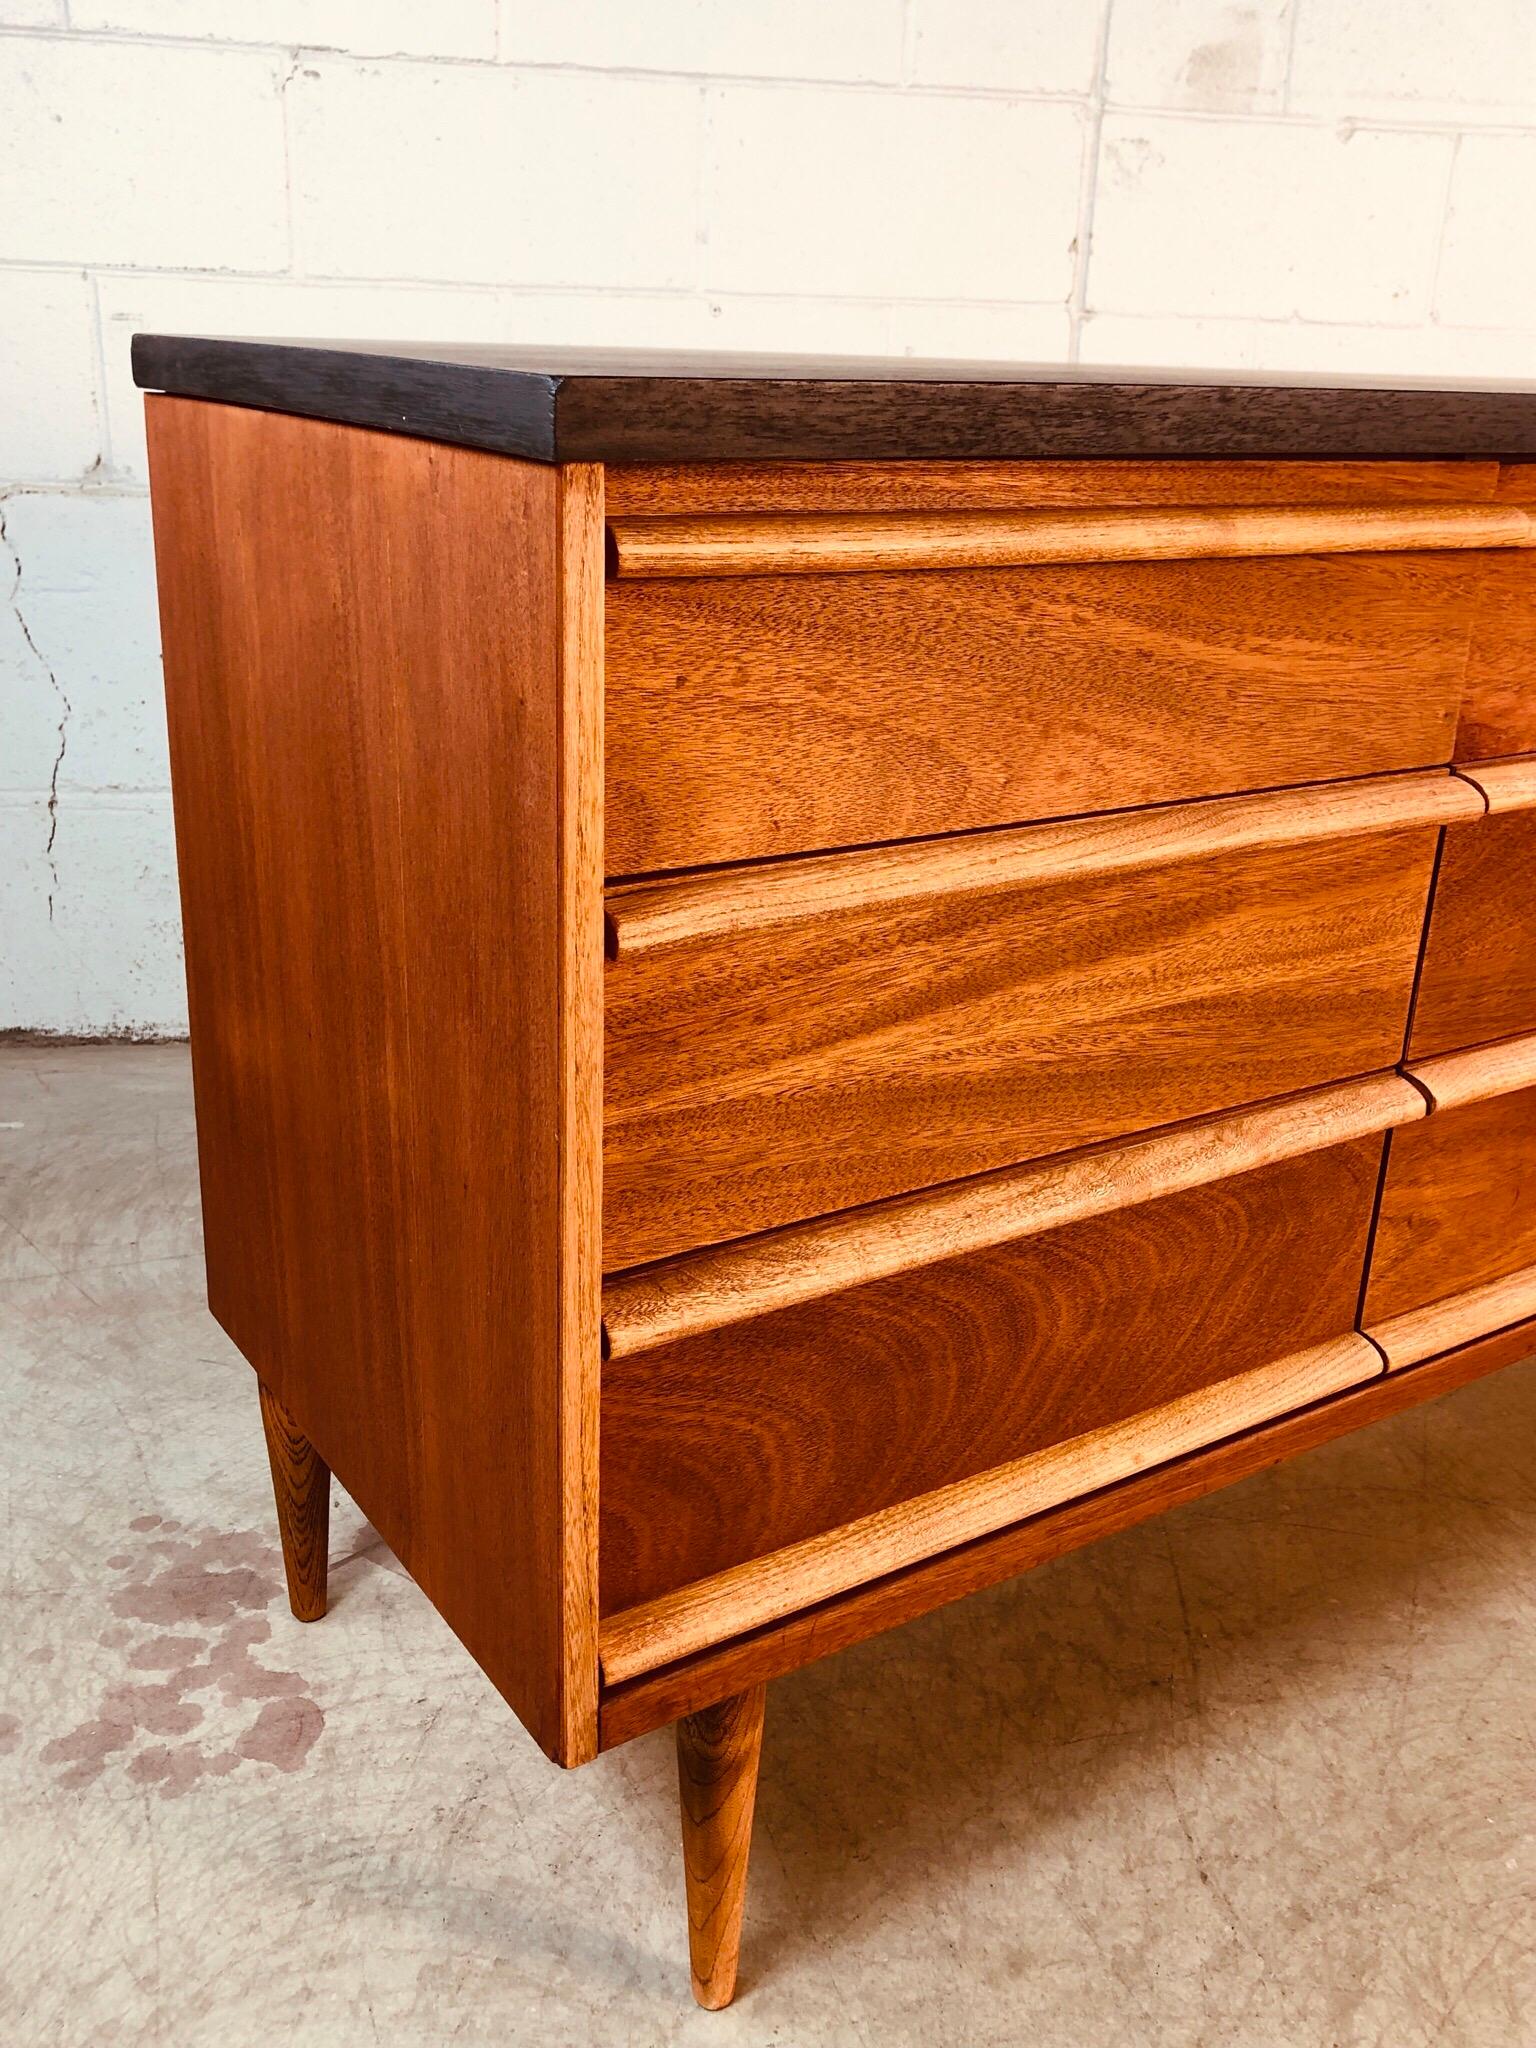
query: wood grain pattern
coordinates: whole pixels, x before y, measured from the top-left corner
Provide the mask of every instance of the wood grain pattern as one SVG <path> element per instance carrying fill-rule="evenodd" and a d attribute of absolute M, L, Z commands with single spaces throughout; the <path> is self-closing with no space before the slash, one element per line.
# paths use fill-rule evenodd
<path fill-rule="evenodd" d="M 1410 1070 L 1415 1081 L 1428 1092 L 1434 1110 L 1446 1110 L 1536 1086 L 1536 1033 L 1413 1064 Z"/>
<path fill-rule="evenodd" d="M 1384 1068 L 1400 1055 L 1437 830 L 1422 826 L 1377 835 L 1272 846 L 971 896 L 882 904 L 610 962 L 606 1008 L 604 1264 L 609 1271 L 1000 1167 Z"/>
<path fill-rule="evenodd" d="M 641 1678 L 603 1690 L 601 1744 L 609 1749 L 752 1684 L 765 1682 L 1245 1478 L 1296 1455 L 1432 1399 L 1536 1353 L 1535 1319 L 1327 1399 L 1045 1513 L 675 1662 Z"/>
<path fill-rule="evenodd" d="M 1153 563 L 872 575 L 615 582 L 607 590 L 607 866 L 612 877 L 742 861 L 1421 767 L 1449 761 L 1463 675 L 1475 563 L 1451 554 Z"/>
<path fill-rule="evenodd" d="M 1469 761 L 1536 751 L 1536 562 L 1521 555 L 1494 554 L 1478 563 L 1478 594 L 1470 639 L 1465 686 L 1455 746 L 1457 760 Z"/>
<path fill-rule="evenodd" d="M 853 1523 L 613 1615 L 600 1628 L 600 1649 L 604 1681 L 613 1685 L 1037 1512 L 1177 1457 L 1274 1416 L 1369 1379 L 1381 1370 L 1380 1357 L 1364 1339 L 1353 1331 L 1307 1351 L 1206 1387 L 1150 1412 Z"/>
<path fill-rule="evenodd" d="M 1466 461 L 1412 463 L 1271 461 L 1091 462 L 860 462 L 854 461 L 614 465 L 606 471 L 607 508 L 611 516 L 699 515 L 756 511 L 825 512 L 1026 510 L 1065 505 L 1120 506 L 1470 502 L 1493 499 L 1502 474 L 1497 463 Z"/>
<path fill-rule="evenodd" d="M 549 349 L 493 344 L 250 341 L 139 334 L 133 340 L 134 379 L 145 388 L 345 422 L 548 461 L 656 462 L 1155 458 L 1518 458 L 1536 453 L 1536 390 L 1526 387 L 1449 390 L 1429 380 L 1382 388 L 1367 381 L 1185 382 L 1127 371 L 904 360 L 896 377 L 889 359 L 721 354 L 717 351 Z"/>
<path fill-rule="evenodd" d="M 1536 1315 L 1536 1266 L 1527 1266 L 1487 1284 L 1370 1325 L 1368 1334 L 1385 1356 L 1389 1370 L 1396 1371 L 1507 1328 L 1523 1325 Z"/>
<path fill-rule="evenodd" d="M 558 1291 L 558 1348 L 543 1361 L 555 1377 L 559 1500 L 556 1518 L 544 1541 L 560 1571 L 562 1728 L 555 1760 L 575 1764 L 593 1756 L 600 1433 L 603 1024 L 605 980 L 602 952 L 604 847 L 603 590 L 604 494 L 600 466 L 567 464 L 556 472 L 554 569 L 558 663 L 554 700 L 558 734 L 553 800 L 558 814 L 558 1006 L 555 1019 L 520 1010 L 520 1029 L 538 1036 L 553 1022 L 558 1030 L 556 1082 L 558 1245 L 553 1253 Z M 505 818 L 496 845 L 481 857 L 499 866 L 506 856 Z M 502 764 L 503 785 L 523 801 L 522 776 Z M 509 686 L 504 671 L 479 679 L 495 690 Z M 524 1314 L 521 1274 L 513 1280 L 518 1314 Z M 507 932 L 483 941 L 505 950 Z M 504 1466 L 492 1484 L 507 1484 Z"/>
<path fill-rule="evenodd" d="M 603 1383 L 602 1608 L 607 1614 L 987 1471 L 1042 1453 L 1039 1485 L 1072 1484 L 1078 1467 L 1057 1448 L 1329 1339 L 1354 1324 L 1383 1141 L 1372 1137 L 935 1263 L 606 1364 Z"/>
<path fill-rule="evenodd" d="M 327 1610 L 328 1539 L 331 1477 L 328 1467 L 270 1390 L 258 1381 L 259 1403 L 274 1492 L 280 1541 L 291 1611 L 303 1623 L 323 1618 Z"/>
<path fill-rule="evenodd" d="M 614 886 L 605 896 L 609 959 L 626 960 L 667 947 L 711 939 L 728 940 L 845 911 L 856 912 L 1112 874 L 1265 847 L 1293 846 L 1481 818 L 1486 799 L 1462 776 L 1432 771 L 1204 803 L 1158 806 L 1017 829 L 970 834 L 657 882 Z"/>
<path fill-rule="evenodd" d="M 1521 810 L 1448 829 L 1439 870 L 1408 1050 L 1412 1060 L 1536 1030 L 1536 812 Z"/>
<path fill-rule="evenodd" d="M 1447 1296 L 1461 1294 L 1536 1261 L 1536 1079 L 1517 1093 L 1497 1094 L 1435 1115 L 1413 1130 L 1394 1133 L 1382 1196 L 1365 1305 L 1366 1322 L 1372 1326 Z"/>
<path fill-rule="evenodd" d="M 611 518 L 608 527 L 609 573 L 621 578 L 763 576 L 975 569 L 1060 564 L 1443 550 L 1526 549 L 1536 545 L 1536 519 L 1519 505 L 1381 505 L 1181 508 L 1175 511 L 1143 510 L 916 512 L 730 515 Z"/>
<path fill-rule="evenodd" d="M 1479 565 L 1478 588 L 1456 747 L 1456 758 L 1469 761 L 1536 751 L 1536 563 L 1496 553 Z M 1536 464 L 1506 466 L 1501 472 L 1495 492 L 1499 502 L 1536 507 Z"/>
<path fill-rule="evenodd" d="M 1536 808 L 1536 757 L 1463 765 L 1456 772 L 1473 784 L 1486 798 L 1488 814 L 1499 814 Z"/>
<path fill-rule="evenodd" d="M 600 965 L 596 622 L 568 615 L 600 593 L 600 480 L 415 441 L 169 398 L 150 403 L 152 471 L 211 1304 L 217 1316 L 548 1752 L 567 1764 L 591 1755 L 596 1738 L 594 1443 L 599 1353 L 595 1178 L 599 1139 L 595 1052 Z"/>
<path fill-rule="evenodd" d="M 735 1993 L 766 1699 L 765 1687 L 757 1686 L 678 1721 L 676 1734 L 692 1986 L 695 1999 L 704 2009 L 719 2010 L 730 2004 Z"/>
<path fill-rule="evenodd" d="M 1137 1142 L 1098 1146 L 1039 1165 L 1005 1170 L 806 1223 L 607 1279 L 603 1291 L 604 1356 L 616 1360 L 955 1257 L 1022 1240 L 1122 1208 L 1187 1191 L 1424 1117 L 1425 1096 L 1398 1075 L 1380 1075 L 1302 1094 L 1232 1115 L 1181 1124 Z M 1536 1083 L 1535 1037 L 1524 1044 Z"/>

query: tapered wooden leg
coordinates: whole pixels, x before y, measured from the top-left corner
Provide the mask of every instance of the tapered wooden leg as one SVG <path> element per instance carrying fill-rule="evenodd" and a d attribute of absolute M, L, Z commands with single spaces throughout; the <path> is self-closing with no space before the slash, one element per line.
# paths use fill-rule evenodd
<path fill-rule="evenodd" d="M 711 2011 L 727 2006 L 734 1997 L 764 1717 L 766 1687 L 760 1685 L 676 1723 L 692 1986 L 697 2003 Z"/>
<path fill-rule="evenodd" d="M 266 1385 L 258 1382 L 261 1413 L 275 1496 L 280 1539 L 292 1613 L 305 1623 L 323 1618 L 327 1610 L 327 1554 L 330 1494 L 330 1469 Z"/>

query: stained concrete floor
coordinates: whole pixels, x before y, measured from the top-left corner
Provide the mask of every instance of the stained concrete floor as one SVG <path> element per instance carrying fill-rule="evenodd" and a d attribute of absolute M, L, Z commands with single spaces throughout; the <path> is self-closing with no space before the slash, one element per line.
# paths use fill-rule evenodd
<path fill-rule="evenodd" d="M 662 1732 L 567 1776 L 548 1766 L 349 1502 L 333 1510 L 332 1617 L 305 1629 L 286 1614 L 251 1376 L 203 1308 L 192 1119 L 183 1048 L 0 1048 L 0 1328 L 7 1479 L 0 1763 L 0 2038 L 8 2048 L 198 2048 L 701 2043 L 1266 2048 L 1536 2043 L 1536 1360 L 777 1684 L 771 1694 L 741 1992 L 729 2013 L 700 2014 L 687 1998 L 671 1743 Z"/>

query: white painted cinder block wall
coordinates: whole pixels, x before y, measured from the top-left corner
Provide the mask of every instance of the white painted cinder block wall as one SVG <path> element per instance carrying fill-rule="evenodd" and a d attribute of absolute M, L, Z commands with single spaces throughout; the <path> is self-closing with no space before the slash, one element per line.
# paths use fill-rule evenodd
<path fill-rule="evenodd" d="M 178 1034 L 184 1010 L 140 410 L 127 359 L 133 329 L 619 343 L 1050 361 L 1519 376 L 1536 375 L 1536 0 L 291 0 L 0 0 L 0 1025 L 75 1033 Z"/>

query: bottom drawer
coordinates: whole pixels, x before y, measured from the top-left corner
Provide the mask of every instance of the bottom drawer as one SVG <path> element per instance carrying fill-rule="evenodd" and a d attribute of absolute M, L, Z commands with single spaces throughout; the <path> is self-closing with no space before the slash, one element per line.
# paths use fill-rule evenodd
<path fill-rule="evenodd" d="M 1037 1167 L 993 1175 L 611 1281 L 605 1295 L 600 1558 L 603 1613 L 611 1615 L 695 1582 L 1139 1418 L 1178 1413 L 1178 1430 L 1208 1443 L 1262 1418 L 1264 1369 L 1353 1333 L 1385 1128 L 1423 1113 L 1422 1097 L 1392 1075 Z M 1356 1337 L 1320 1369 L 1341 1385 L 1369 1377 L 1381 1361 Z M 1042 1481 L 1061 1500 L 1108 1481 L 1076 1455 Z M 1244 1407 L 1235 1420 L 1217 1393 L 1190 1411 L 1189 1398 L 1242 1382 Z M 1158 1462 L 1156 1427 L 1135 1452 L 1134 1464 Z M 1052 1504 L 1032 1471 L 1029 1513 Z M 1332 1389 L 1305 1381 L 1301 1400 Z M 1286 1391 L 1267 1412 L 1298 1402 Z"/>
<path fill-rule="evenodd" d="M 1483 1285 L 1536 1262 L 1536 1086 L 1511 1094 L 1499 1095 L 1431 1116 L 1427 1122 L 1394 1134 L 1366 1298 L 1366 1327 Z"/>
<path fill-rule="evenodd" d="M 1428 1121 L 1392 1133 L 1364 1307 L 1366 1327 L 1393 1367 L 1411 1364 L 1536 1314 L 1536 1034 L 1417 1063 L 1410 1071 L 1432 1105 Z"/>

